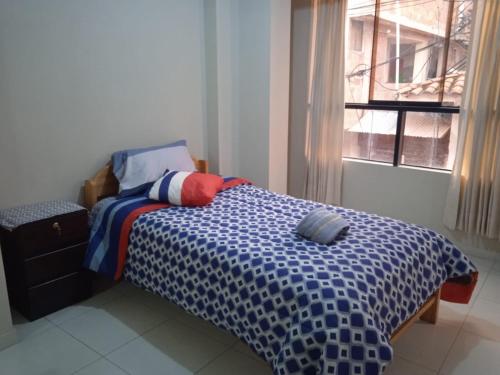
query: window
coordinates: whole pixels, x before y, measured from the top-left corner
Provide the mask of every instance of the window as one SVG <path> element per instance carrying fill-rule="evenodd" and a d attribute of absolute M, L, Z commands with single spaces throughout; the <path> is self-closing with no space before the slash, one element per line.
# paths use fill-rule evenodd
<path fill-rule="evenodd" d="M 345 114 L 345 124 L 343 152 L 344 156 L 369 160 L 392 163 L 394 156 L 394 145 L 396 133 L 396 129 L 397 113 L 391 111 L 367 110 L 362 111 L 355 109 L 346 109 Z"/>
<path fill-rule="evenodd" d="M 350 39 L 351 43 L 351 49 L 354 51 L 360 52 L 362 51 L 363 43 L 363 21 L 351 19 L 351 32 L 352 34 Z"/>
<path fill-rule="evenodd" d="M 452 129 L 457 129 L 458 114 L 452 113 L 412 112 L 407 112 L 405 116 L 405 124 L 403 132 L 401 159 L 401 164 L 442 169 L 451 169 L 454 158 L 454 154 L 456 145 L 456 134 L 452 134 Z"/>
<path fill-rule="evenodd" d="M 396 41 L 392 40 L 389 45 L 390 49 L 388 55 L 390 61 L 389 66 L 389 72 L 387 82 L 393 83 L 397 81 L 401 83 L 409 83 L 413 82 L 413 74 L 415 59 L 416 43 L 399 43 L 399 50 L 397 48 Z M 398 51 L 404 51 L 402 54 Z M 401 56 L 398 59 L 397 56 Z M 397 63 L 398 67 L 395 67 Z"/>
<path fill-rule="evenodd" d="M 429 51 L 429 60 L 427 68 L 427 78 L 436 78 L 438 73 L 438 65 L 439 61 L 440 49 L 437 47 L 431 47 Z"/>
<path fill-rule="evenodd" d="M 395 166 L 408 165 L 431 168 L 451 169 L 455 156 L 459 106 L 464 88 L 467 50 L 470 42 L 471 23 L 474 0 L 349 0 L 347 29 L 346 34 L 349 39 L 346 52 L 344 144 L 343 156 L 390 163 Z"/>

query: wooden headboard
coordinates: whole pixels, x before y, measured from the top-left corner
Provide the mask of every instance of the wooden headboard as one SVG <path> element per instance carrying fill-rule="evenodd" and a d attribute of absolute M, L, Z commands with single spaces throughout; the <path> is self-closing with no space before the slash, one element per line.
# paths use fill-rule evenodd
<path fill-rule="evenodd" d="M 112 164 L 108 163 L 96 173 L 94 177 L 85 181 L 84 192 L 85 207 L 90 209 L 100 200 L 107 197 L 117 195 L 119 190 L 118 182 L 113 173 Z M 208 162 L 205 160 L 200 160 L 193 157 L 194 164 L 198 171 L 204 173 L 208 173 Z"/>

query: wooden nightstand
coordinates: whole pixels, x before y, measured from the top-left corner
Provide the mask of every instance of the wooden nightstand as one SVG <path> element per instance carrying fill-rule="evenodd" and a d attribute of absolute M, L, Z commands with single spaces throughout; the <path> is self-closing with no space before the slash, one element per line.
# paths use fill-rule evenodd
<path fill-rule="evenodd" d="M 21 313 L 31 321 L 89 297 L 91 293 L 90 272 L 81 269 L 89 237 L 88 212 L 82 207 L 70 202 L 46 202 L 40 204 L 2 211 L 0 217 L 4 221 L 0 230 L 1 244 L 10 302 Z M 13 216 L 9 221 L 9 215 Z"/>

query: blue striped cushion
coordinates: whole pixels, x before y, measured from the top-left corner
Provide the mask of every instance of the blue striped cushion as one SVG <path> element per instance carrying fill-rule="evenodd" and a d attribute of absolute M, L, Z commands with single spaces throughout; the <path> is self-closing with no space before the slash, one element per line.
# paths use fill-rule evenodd
<path fill-rule="evenodd" d="M 347 221 L 339 215 L 324 208 L 319 208 L 312 211 L 303 218 L 297 227 L 297 232 L 302 236 L 312 241 L 323 244 L 331 244 L 339 237 L 345 234 L 349 230 L 349 225 Z"/>

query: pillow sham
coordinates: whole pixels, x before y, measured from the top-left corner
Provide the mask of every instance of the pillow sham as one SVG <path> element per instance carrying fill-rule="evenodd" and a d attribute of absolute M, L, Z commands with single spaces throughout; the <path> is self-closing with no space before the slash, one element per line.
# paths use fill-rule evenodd
<path fill-rule="evenodd" d="M 195 171 L 196 168 L 187 148 L 187 144 L 185 140 L 181 140 L 176 142 L 160 146 L 153 147 L 124 150 L 113 153 L 112 158 L 113 168 L 113 172 L 119 183 L 119 192 L 121 197 L 126 196 L 143 193 L 150 187 L 152 183 L 162 176 L 166 169 L 184 171 Z"/>
<path fill-rule="evenodd" d="M 148 198 L 180 206 L 203 206 L 211 203 L 216 194 L 221 190 L 224 182 L 223 178 L 219 176 L 211 174 L 197 172 L 175 171 L 167 171 L 165 175 L 156 181 L 148 191 Z"/>

